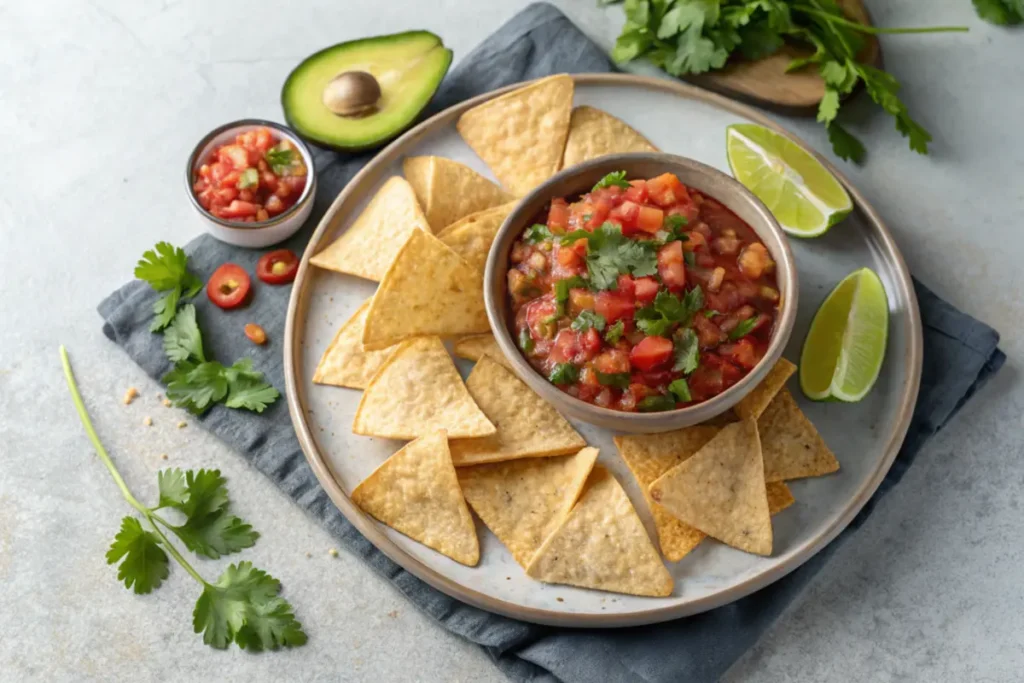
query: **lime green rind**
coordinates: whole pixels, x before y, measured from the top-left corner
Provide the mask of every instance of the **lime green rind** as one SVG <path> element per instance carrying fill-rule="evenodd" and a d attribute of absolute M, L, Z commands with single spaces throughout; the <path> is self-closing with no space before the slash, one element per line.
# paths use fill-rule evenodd
<path fill-rule="evenodd" d="M 812 155 L 784 136 L 756 124 L 734 124 L 727 127 L 726 142 L 727 156 L 733 175 L 765 203 L 788 234 L 801 238 L 810 238 L 822 235 L 848 215 L 853 209 L 852 201 L 839 181 Z M 770 155 L 775 162 L 771 164 L 765 155 Z"/>
<path fill-rule="evenodd" d="M 869 392 L 877 380 L 884 359 L 887 342 L 889 314 L 887 297 L 882 282 L 874 272 L 867 268 L 862 268 L 848 275 L 833 289 L 815 314 L 802 350 L 799 377 L 801 389 L 808 398 L 818 401 L 836 400 L 846 402 L 858 402 Z"/>

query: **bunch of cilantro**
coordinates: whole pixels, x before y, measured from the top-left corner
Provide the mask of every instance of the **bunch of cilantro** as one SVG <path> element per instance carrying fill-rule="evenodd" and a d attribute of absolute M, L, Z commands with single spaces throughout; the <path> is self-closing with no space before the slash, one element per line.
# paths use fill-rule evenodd
<path fill-rule="evenodd" d="M 251 359 L 245 358 L 228 367 L 206 358 L 201 332 L 196 317 L 196 308 L 191 304 L 179 305 L 183 299 L 194 297 L 202 287 L 202 280 L 188 270 L 187 257 L 183 249 L 161 241 L 151 250 L 145 252 L 134 270 L 136 277 L 147 282 L 153 289 L 164 294 L 153 306 L 155 318 L 151 328 L 153 332 L 164 330 L 163 347 L 168 358 L 176 366 L 161 379 L 167 386 L 167 398 L 179 407 L 183 407 L 195 414 L 201 414 L 217 401 L 230 408 L 248 409 L 260 413 L 278 398 L 279 392 L 264 380 L 262 373 L 253 370 Z"/>
<path fill-rule="evenodd" d="M 768 56 L 790 41 L 813 49 L 813 54 L 791 61 L 788 70 L 816 67 L 827 88 L 818 108 L 817 120 L 825 125 L 835 154 L 844 160 L 862 161 L 865 153 L 863 145 L 837 121 L 842 99 L 862 83 L 871 98 L 895 119 L 896 129 L 907 139 L 912 150 L 926 155 L 931 136 L 910 114 L 898 95 L 900 85 L 892 75 L 859 60 L 865 34 L 882 34 L 965 31 L 963 27 L 890 29 L 871 27 L 847 19 L 835 0 L 625 0 L 626 23 L 612 53 L 612 58 L 621 64 L 643 57 L 676 77 L 722 68 L 734 53 L 752 61 Z M 1018 3 L 1022 0 L 987 0 L 983 4 Z"/>
<path fill-rule="evenodd" d="M 172 533 L 187 548 L 199 556 L 215 559 L 253 546 L 259 535 L 251 526 L 230 512 L 230 504 L 224 478 L 218 470 L 182 471 L 178 468 L 158 472 L 158 503 L 151 507 L 143 504 L 132 494 L 101 443 L 87 413 L 72 372 L 64 346 L 59 351 L 73 402 L 94 448 L 110 472 L 125 499 L 142 517 L 149 529 L 135 516 L 126 516 L 106 555 L 108 564 L 118 563 L 118 579 L 137 594 L 147 594 L 159 587 L 169 575 L 170 556 L 203 587 L 193 611 L 193 630 L 203 634 L 204 643 L 223 650 L 233 642 L 243 649 L 254 651 L 303 645 L 307 639 L 291 605 L 279 595 L 282 586 L 278 580 L 246 561 L 229 565 L 214 584 L 206 581 L 185 558 L 168 537 Z"/>

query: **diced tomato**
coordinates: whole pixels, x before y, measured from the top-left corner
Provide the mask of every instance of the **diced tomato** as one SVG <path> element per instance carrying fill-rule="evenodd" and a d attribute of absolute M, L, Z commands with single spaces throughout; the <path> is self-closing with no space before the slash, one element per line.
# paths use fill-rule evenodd
<path fill-rule="evenodd" d="M 725 340 L 725 335 L 720 328 L 703 314 L 697 314 L 694 318 L 694 328 L 697 335 L 699 344 L 701 348 L 713 348 Z"/>
<path fill-rule="evenodd" d="M 683 243 L 683 249 L 686 251 L 696 251 L 707 245 L 706 237 L 702 233 L 695 231 L 690 231 L 686 233 L 687 238 Z"/>
<path fill-rule="evenodd" d="M 545 337 L 550 338 L 550 335 L 538 334 L 543 321 L 553 316 L 557 313 L 557 305 L 552 294 L 548 294 L 534 299 L 527 304 L 525 310 L 525 319 L 535 339 L 539 339 Z"/>
<path fill-rule="evenodd" d="M 634 372 L 631 377 L 631 383 L 642 384 L 651 387 L 664 387 L 671 383 L 675 377 L 671 370 L 658 370 L 660 371 L 638 372 Z"/>
<path fill-rule="evenodd" d="M 594 365 L 597 370 L 605 374 L 617 374 L 629 372 L 631 368 L 630 363 L 629 352 L 619 349 L 610 349 L 600 354 L 594 361 Z"/>
<path fill-rule="evenodd" d="M 703 401 L 711 398 L 721 393 L 724 389 L 722 373 L 718 367 L 712 367 L 706 363 L 702 363 L 687 379 L 687 381 L 691 396 L 694 401 Z"/>
<path fill-rule="evenodd" d="M 217 155 L 220 162 L 231 165 L 235 169 L 243 170 L 249 166 L 249 155 L 245 147 L 237 144 L 232 144 L 223 146 L 219 149 Z"/>
<path fill-rule="evenodd" d="M 634 180 L 630 182 L 630 188 L 626 189 L 625 194 L 626 200 L 640 204 L 647 202 L 648 198 L 648 191 L 646 181 L 642 180 Z"/>
<path fill-rule="evenodd" d="M 283 201 L 277 195 L 272 195 L 266 200 L 265 208 L 269 215 L 273 216 L 282 212 L 286 207 Z"/>
<path fill-rule="evenodd" d="M 593 310 L 595 305 L 595 296 L 590 290 L 579 288 L 570 289 L 569 296 L 569 302 L 570 314 L 577 315 L 584 310 Z"/>
<path fill-rule="evenodd" d="M 582 360 L 587 361 L 591 360 L 597 355 L 601 348 L 602 342 L 600 335 L 595 328 L 590 328 L 580 336 L 578 342 L 582 358 Z"/>
<path fill-rule="evenodd" d="M 231 202 L 222 212 L 223 217 L 228 218 L 241 218 L 251 216 L 255 216 L 259 208 L 255 203 L 241 201 L 236 199 Z"/>
<path fill-rule="evenodd" d="M 606 321 L 610 324 L 618 320 L 627 318 L 632 319 L 635 312 L 635 305 L 632 297 L 626 296 L 617 291 L 602 291 L 597 294 L 595 298 L 595 308 L 596 312 L 604 317 Z"/>
<path fill-rule="evenodd" d="M 636 227 L 641 208 L 639 204 L 627 200 L 620 205 L 614 208 L 610 213 L 610 217 L 618 220 L 621 224 L 624 235 L 632 234 Z"/>
<path fill-rule="evenodd" d="M 599 198 L 590 206 L 589 217 L 584 224 L 584 229 L 592 231 L 605 222 L 608 218 L 613 206 L 612 201 L 605 198 Z"/>
<path fill-rule="evenodd" d="M 632 276 L 625 274 L 620 274 L 617 279 L 617 286 L 616 291 L 632 300 L 635 296 L 635 282 Z"/>
<path fill-rule="evenodd" d="M 679 291 L 686 286 L 686 272 L 684 263 L 682 242 L 677 240 L 668 243 L 659 250 L 657 258 L 659 275 L 662 281 L 670 290 Z"/>
<path fill-rule="evenodd" d="M 206 290 L 209 298 L 214 304 L 223 309 L 230 309 L 238 307 L 244 303 L 250 290 L 251 284 L 250 278 L 244 269 L 234 263 L 225 263 L 216 269 L 208 281 Z"/>
<path fill-rule="evenodd" d="M 660 287 L 659 283 L 652 277 L 644 277 L 634 280 L 635 297 L 636 301 L 642 304 L 649 304 L 654 300 Z"/>
<path fill-rule="evenodd" d="M 748 338 L 744 338 L 737 342 L 732 344 L 725 344 L 719 347 L 717 351 L 720 355 L 743 368 L 750 370 L 760 361 L 760 355 L 755 347 L 754 343 Z"/>
<path fill-rule="evenodd" d="M 569 329 L 564 329 L 559 332 L 555 338 L 554 345 L 549 355 L 549 359 L 555 363 L 564 363 L 573 361 L 579 350 L 577 333 Z"/>
<path fill-rule="evenodd" d="M 649 336 L 640 341 L 630 352 L 631 365 L 641 371 L 648 371 L 653 370 L 665 364 L 672 358 L 673 350 L 672 340 L 662 337 Z"/>
<path fill-rule="evenodd" d="M 569 224 L 569 211 L 568 204 L 562 199 L 553 199 L 548 212 L 547 224 L 548 228 L 557 232 L 565 232 Z"/>
<path fill-rule="evenodd" d="M 690 201 L 688 192 L 677 176 L 671 173 L 665 173 L 646 182 L 650 201 L 661 207 L 669 207 L 681 201 Z"/>
<path fill-rule="evenodd" d="M 661 230 L 664 220 L 664 212 L 660 209 L 647 206 L 640 206 L 637 224 L 637 228 L 645 233 L 653 234 Z"/>
<path fill-rule="evenodd" d="M 210 177 L 214 183 L 220 183 L 233 169 L 230 163 L 217 162 L 210 165 Z"/>
<path fill-rule="evenodd" d="M 255 132 L 253 146 L 258 150 L 264 153 L 272 147 L 274 143 L 273 135 L 269 129 L 265 127 L 260 127 Z"/>
<path fill-rule="evenodd" d="M 295 278 L 299 265 L 299 260 L 296 254 L 288 249 L 280 249 L 264 254 L 257 263 L 256 272 L 258 278 L 269 284 L 284 284 L 292 282 Z"/>
<path fill-rule="evenodd" d="M 575 249 L 571 247 L 559 246 L 557 249 L 557 255 L 556 257 L 559 264 L 568 268 L 575 268 L 582 264 L 582 259 Z"/>

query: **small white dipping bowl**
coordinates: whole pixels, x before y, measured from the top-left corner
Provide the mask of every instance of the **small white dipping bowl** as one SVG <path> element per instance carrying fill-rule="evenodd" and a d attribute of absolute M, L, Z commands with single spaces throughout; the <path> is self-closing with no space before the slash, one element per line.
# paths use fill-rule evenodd
<path fill-rule="evenodd" d="M 297 232 L 309 216 L 314 203 L 316 187 L 316 174 L 313 157 L 307 145 L 287 127 L 273 122 L 256 119 L 244 119 L 222 125 L 204 136 L 196 146 L 189 157 L 186 169 L 186 191 L 191 203 L 204 223 L 208 232 L 219 240 L 233 245 L 251 248 L 262 248 L 281 242 Z M 215 217 L 200 205 L 192 187 L 199 169 L 216 147 L 233 141 L 238 134 L 260 127 L 270 128 L 280 138 L 289 140 L 301 154 L 307 169 L 307 182 L 297 202 L 279 215 L 262 222 L 238 222 Z"/>

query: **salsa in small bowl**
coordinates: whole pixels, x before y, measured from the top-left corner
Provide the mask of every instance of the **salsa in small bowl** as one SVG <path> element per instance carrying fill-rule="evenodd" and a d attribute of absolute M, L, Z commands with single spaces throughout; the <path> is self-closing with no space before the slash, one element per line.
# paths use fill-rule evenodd
<path fill-rule="evenodd" d="M 764 206 L 732 178 L 693 161 L 662 154 L 634 154 L 598 159 L 560 173 L 528 196 L 502 227 L 488 260 L 485 294 L 496 337 L 524 381 L 572 416 L 629 431 L 657 431 L 698 423 L 727 410 L 755 386 L 779 356 L 792 326 L 795 301 L 795 273 L 781 230 Z"/>

